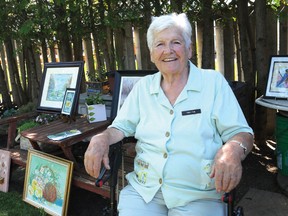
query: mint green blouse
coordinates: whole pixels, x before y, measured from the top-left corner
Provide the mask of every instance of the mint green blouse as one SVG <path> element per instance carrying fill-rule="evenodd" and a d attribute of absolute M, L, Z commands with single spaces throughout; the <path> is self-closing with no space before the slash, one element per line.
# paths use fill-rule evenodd
<path fill-rule="evenodd" d="M 194 200 L 201 199 L 218 199 L 223 195 L 216 192 L 214 180 L 209 177 L 215 154 L 228 139 L 240 132 L 254 133 L 248 125 L 232 90 L 222 74 L 213 70 L 206 70 L 198 68 L 190 62 L 190 71 L 187 83 L 173 107 L 169 102 L 160 86 L 161 72 L 151 75 L 147 75 L 137 82 L 128 96 L 111 126 L 124 132 L 126 137 L 133 136 L 137 139 L 136 150 L 137 154 L 134 161 L 134 171 L 125 176 L 130 184 L 136 189 L 146 202 L 151 201 L 158 190 L 161 188 L 165 202 L 168 208 L 182 206 Z"/>

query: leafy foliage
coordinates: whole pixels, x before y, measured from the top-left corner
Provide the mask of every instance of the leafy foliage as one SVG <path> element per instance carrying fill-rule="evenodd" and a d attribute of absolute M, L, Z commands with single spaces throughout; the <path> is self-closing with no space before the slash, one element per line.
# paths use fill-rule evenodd
<path fill-rule="evenodd" d="M 86 99 L 85 97 L 85 100 L 88 106 L 89 105 L 100 104 L 104 104 L 104 101 L 102 97 L 101 98 L 101 93 L 95 93 L 97 94 L 93 94 L 89 95 Z"/>
<path fill-rule="evenodd" d="M 3 118 L 10 117 L 16 114 L 17 114 L 17 110 L 13 108 L 9 109 L 4 111 L 2 116 L 0 117 Z"/>
<path fill-rule="evenodd" d="M 35 127 L 39 125 L 39 123 L 34 121 L 35 120 L 28 120 L 26 121 L 17 128 L 18 129 L 18 133 L 19 133 L 28 129 Z"/>

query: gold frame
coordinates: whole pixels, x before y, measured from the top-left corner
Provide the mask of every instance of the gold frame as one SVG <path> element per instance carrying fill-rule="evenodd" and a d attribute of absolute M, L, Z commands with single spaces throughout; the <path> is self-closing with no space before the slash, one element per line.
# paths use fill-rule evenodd
<path fill-rule="evenodd" d="M 28 203 L 38 208 L 43 208 L 45 212 L 51 215 L 56 216 L 66 216 L 67 214 L 73 169 L 73 162 L 68 160 L 51 155 L 35 150 L 29 149 L 28 151 L 24 185 L 23 196 L 23 200 Z"/>

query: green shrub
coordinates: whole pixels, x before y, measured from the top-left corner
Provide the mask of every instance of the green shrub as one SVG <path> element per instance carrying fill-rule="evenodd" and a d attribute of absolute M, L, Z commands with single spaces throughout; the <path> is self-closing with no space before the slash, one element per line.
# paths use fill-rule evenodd
<path fill-rule="evenodd" d="M 28 102 L 28 103 L 18 108 L 17 113 L 17 114 L 21 114 L 35 111 L 36 109 L 36 104 L 33 102 Z"/>
<path fill-rule="evenodd" d="M 17 114 L 17 110 L 13 108 L 9 109 L 4 111 L 2 116 L 1 117 L 1 118 L 5 118 L 10 117 L 16 114 Z"/>

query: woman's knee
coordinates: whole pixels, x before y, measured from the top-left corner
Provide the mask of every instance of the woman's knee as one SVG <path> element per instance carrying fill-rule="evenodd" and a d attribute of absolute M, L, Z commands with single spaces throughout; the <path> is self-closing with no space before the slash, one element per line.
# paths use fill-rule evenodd
<path fill-rule="evenodd" d="M 149 215 L 150 216 L 167 216 L 168 212 L 168 211 L 164 203 L 164 199 L 162 202 L 159 202 L 159 196 L 155 196 L 153 200 L 148 203 L 147 204 L 144 200 L 138 193 L 130 184 L 123 189 L 120 193 L 118 208 L 119 216 L 145 216 Z M 155 197 L 157 197 L 157 201 L 156 199 Z"/>

